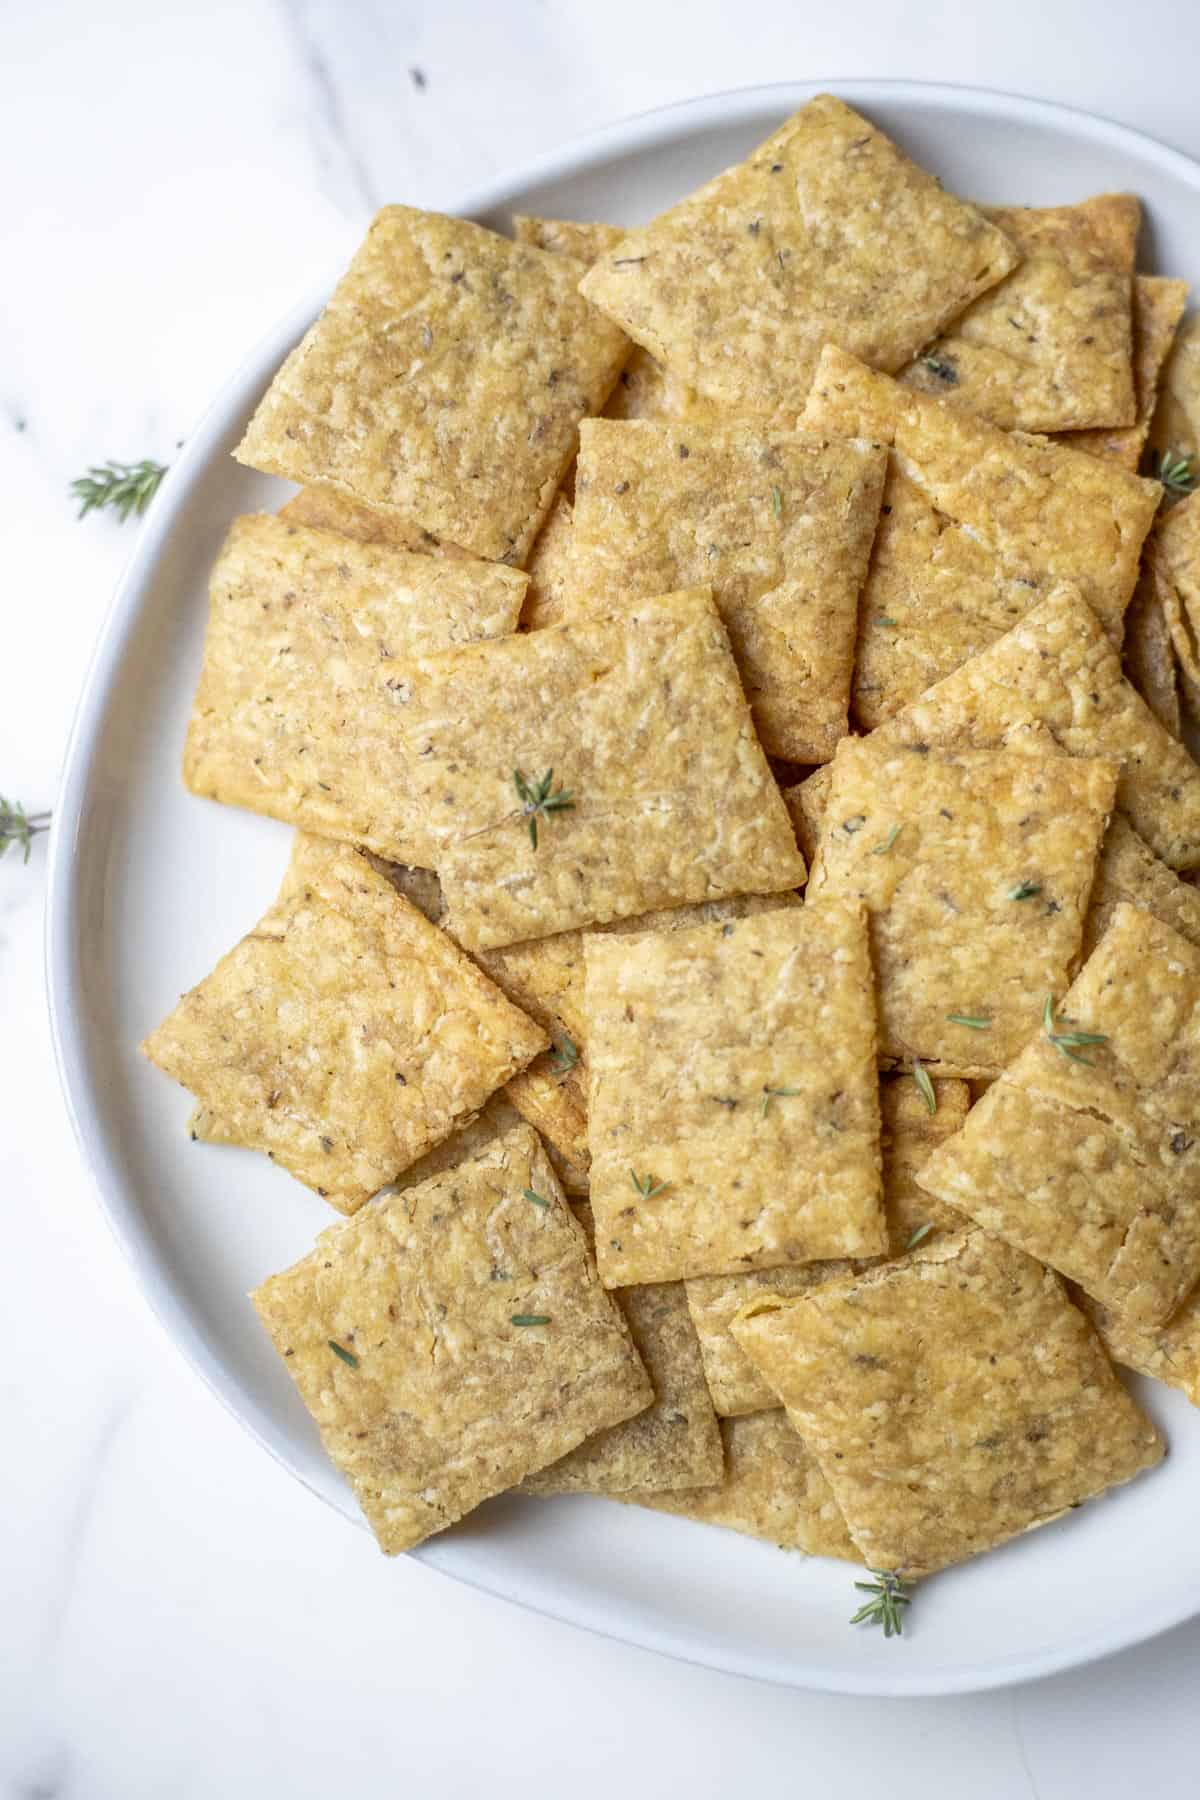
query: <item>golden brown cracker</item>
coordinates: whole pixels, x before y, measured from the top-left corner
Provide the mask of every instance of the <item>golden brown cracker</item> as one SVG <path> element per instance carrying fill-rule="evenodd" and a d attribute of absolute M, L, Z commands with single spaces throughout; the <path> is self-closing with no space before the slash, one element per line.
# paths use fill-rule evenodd
<path fill-rule="evenodd" d="M 1200 493 L 1194 493 L 1169 509 L 1158 521 L 1149 546 L 1147 562 L 1149 580 L 1170 632 L 1180 683 L 1192 714 L 1200 713 L 1200 550 Z"/>
<path fill-rule="evenodd" d="M 833 96 L 821 95 L 803 107 L 747 158 L 605 252 L 585 275 L 581 290 L 703 400 L 729 413 L 793 422 L 822 345 L 833 341 L 879 368 L 898 369 L 970 301 L 1000 280 L 1018 260 L 1013 246 L 979 211 L 955 199 L 866 120 Z"/>
<path fill-rule="evenodd" d="M 1148 439 L 1157 457 L 1190 458 L 1195 473 L 1195 460 L 1200 449 L 1200 312 L 1187 313 L 1179 326 L 1161 376 L 1158 399 Z"/>
<path fill-rule="evenodd" d="M 828 901 L 670 933 L 592 935 L 586 941 L 591 1197 L 596 1216 L 598 1265 L 609 1287 L 766 1267 L 840 1255 L 870 1255 L 887 1248 L 881 1197 L 874 999 L 861 910 Z"/>
<path fill-rule="evenodd" d="M 534 1133 L 520 1125 L 468 1161 L 405 1192 L 383 1197 L 352 1220 L 324 1232 L 313 1251 L 289 1270 L 269 1278 L 250 1296 L 320 1432 L 325 1451 L 348 1480 L 384 1552 L 408 1549 L 599 1431 L 646 1408 L 654 1394 L 623 1319 L 597 1280 L 583 1233 L 562 1197 Z"/>
<path fill-rule="evenodd" d="M 1200 894 L 1157 857 L 1136 833 L 1125 818 L 1118 813 L 1110 822 L 1097 868 L 1084 930 L 1083 953 L 1089 957 L 1111 923 L 1117 906 L 1124 901 L 1156 917 L 1194 944 L 1200 947 Z"/>
<path fill-rule="evenodd" d="M 235 454 L 244 464 L 306 484 L 329 487 L 373 511 L 391 514 L 490 559 L 522 563 L 575 451 L 579 419 L 603 406 L 628 351 L 626 337 L 576 292 L 582 264 L 496 235 L 472 222 L 391 205 L 377 214 L 361 246 L 320 317 L 278 371 Z"/>
<path fill-rule="evenodd" d="M 1035 1030 L 1044 995 L 1064 990 L 1077 962 L 1096 862 L 1114 801 L 1118 769 L 1112 760 L 1067 758 L 1055 750 L 948 750 L 904 745 L 876 736 L 842 740 L 833 765 L 826 825 L 810 881 L 810 896 L 861 903 L 867 910 L 878 993 L 881 1058 L 911 1068 L 919 1061 L 937 1074 L 997 1076 Z"/>
<path fill-rule="evenodd" d="M 1154 567 L 1151 558 L 1146 557 L 1134 596 L 1126 615 L 1123 666 L 1126 677 L 1164 728 L 1177 738 L 1181 736 L 1180 676 L 1173 643 L 1169 613 L 1170 603 L 1165 603 L 1160 584 L 1164 579 Z"/>
<path fill-rule="evenodd" d="M 1158 400 L 1159 382 L 1186 307 L 1188 283 L 1175 279 L 1137 275 L 1133 283 L 1133 370 L 1136 399 L 1136 419 L 1132 426 L 1056 433 L 1058 440 L 1075 449 L 1114 461 L 1134 473 L 1138 472 Z"/>
<path fill-rule="evenodd" d="M 1200 1407 L 1200 1290 L 1193 1290 L 1167 1324 L 1154 1328 L 1136 1327 L 1077 1288 L 1072 1296 L 1089 1317 L 1111 1360 L 1183 1392 L 1192 1404 Z"/>
<path fill-rule="evenodd" d="M 874 536 L 887 455 L 879 446 L 815 438 L 741 422 L 710 425 L 590 420 L 581 425 L 568 608 L 573 614 L 612 606 L 615 595 L 641 597 L 697 583 L 709 583 L 730 638 L 759 736 L 770 754 L 802 762 L 825 761 L 846 729 L 859 596 Z"/>
<path fill-rule="evenodd" d="M 979 1231 L 934 1238 L 907 1257 L 819 1287 L 801 1299 L 759 1298 L 734 1321 L 734 1334 L 786 1406 L 789 1418 L 819 1461 L 863 1559 L 871 1568 L 918 1576 L 973 1556 L 1054 1518 L 1158 1462 L 1164 1453 L 1163 1439 L 1118 1382 L 1096 1337 L 1053 1273 L 1031 1258 Z"/>
<path fill-rule="evenodd" d="M 378 512 L 333 489 L 312 485 L 303 488 L 280 508 L 277 516 L 288 524 L 322 529 L 365 543 L 380 543 L 416 554 L 467 557 L 470 553 L 401 518 Z"/>
<path fill-rule="evenodd" d="M 917 1177 L 922 1187 L 993 1232 L 1055 1267 L 1133 1325 L 1151 1327 L 1165 1323 L 1200 1275 L 1200 948 L 1150 914 L 1120 901 L 1106 931 L 1064 997 L 1048 1004 L 1043 1026 L 970 1114 L 961 1133 L 934 1152 Z"/>
<path fill-rule="evenodd" d="M 547 1043 L 544 1033 L 350 847 L 300 835 L 281 896 L 254 928 L 147 1038 L 143 1048 L 150 1060 L 188 1088 L 219 1123 L 223 1140 L 262 1150 L 347 1214 L 449 1134 Z"/>
<path fill-rule="evenodd" d="M 561 493 L 556 496 L 535 542 L 527 563 L 529 583 L 520 618 L 521 629 L 534 630 L 562 622 L 567 615 L 566 600 L 572 577 L 573 531 L 573 510 L 570 501 Z"/>

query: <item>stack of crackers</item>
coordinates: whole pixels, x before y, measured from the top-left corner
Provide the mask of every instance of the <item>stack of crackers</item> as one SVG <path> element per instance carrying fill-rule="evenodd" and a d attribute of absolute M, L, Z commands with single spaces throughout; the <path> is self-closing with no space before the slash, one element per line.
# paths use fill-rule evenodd
<path fill-rule="evenodd" d="M 192 1138 L 261 1150 L 342 1213 L 296 1266 L 265 1278 L 252 1302 L 384 1550 L 406 1550 L 500 1492 L 603 1494 L 909 1579 L 989 1549 L 1154 1466 L 1165 1445 L 1112 1366 L 1140 1369 L 1200 1400 L 1200 804 L 1200 770 L 1181 737 L 1181 703 L 1200 696 L 1200 496 L 1166 511 L 1162 484 L 1139 475 L 1186 290 L 1135 271 L 1139 203 L 1119 194 L 1048 209 L 977 207 L 953 196 L 864 118 L 828 95 L 806 105 L 750 157 L 639 230 L 519 217 L 513 237 L 397 205 L 382 211 L 318 321 L 276 374 L 236 455 L 299 486 L 278 514 L 236 519 L 213 571 L 208 638 L 183 764 L 192 792 L 294 825 L 295 848 L 276 902 L 146 1041 L 148 1057 L 193 1093 Z"/>

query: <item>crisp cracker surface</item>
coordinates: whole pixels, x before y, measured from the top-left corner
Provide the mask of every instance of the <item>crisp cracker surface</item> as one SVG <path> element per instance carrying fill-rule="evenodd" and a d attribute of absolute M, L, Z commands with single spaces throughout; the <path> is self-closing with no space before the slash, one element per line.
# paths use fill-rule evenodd
<path fill-rule="evenodd" d="M 581 425 L 574 522 L 574 563 L 567 601 L 572 613 L 611 608 L 615 595 L 647 596 L 696 583 L 709 583 L 729 635 L 759 736 L 769 754 L 809 763 L 828 760 L 846 728 L 859 596 L 872 546 L 887 457 L 881 446 L 821 439 L 740 422 L 717 425 L 591 422 Z"/>
<path fill-rule="evenodd" d="M 1135 474 L 1139 469 L 1158 400 L 1159 383 L 1186 306 L 1188 283 L 1176 279 L 1137 275 L 1133 283 L 1133 370 L 1136 399 L 1136 419 L 1132 426 L 1057 433 L 1058 439 L 1068 446 L 1118 463 Z"/>
<path fill-rule="evenodd" d="M 347 1214 L 451 1132 L 546 1045 L 545 1034 L 356 852 L 343 845 L 301 835 L 280 897 L 254 928 L 147 1038 L 143 1048 L 150 1060 L 184 1085 L 221 1123 L 222 1139 L 262 1150 Z"/>
<path fill-rule="evenodd" d="M 628 351 L 626 337 L 576 292 L 582 264 L 512 241 L 467 221 L 399 206 L 383 208 L 319 319 L 278 371 L 235 454 L 247 465 L 300 482 L 328 486 L 377 512 L 390 513 L 487 558 L 522 563 L 576 447 L 578 421 L 602 407 Z"/>
<path fill-rule="evenodd" d="M 666 1493 L 647 1491 L 625 1494 L 618 1497 L 651 1509 L 726 1528 L 773 1543 L 780 1548 L 856 1562 L 860 1560 L 834 1496 L 818 1464 L 780 1408 L 721 1421 L 726 1473 L 720 1486 Z"/>
<path fill-rule="evenodd" d="M 553 1050 L 537 1058 L 508 1083 L 505 1092 L 512 1105 L 544 1137 L 563 1188 L 574 1196 L 588 1193 L 589 1154 L 588 1149 L 586 1103 L 577 1069 L 564 1073 Z"/>
<path fill-rule="evenodd" d="M 803 429 L 873 439 L 893 446 L 879 529 L 861 599 L 853 707 L 860 724 L 870 729 L 1009 630 L 1060 581 L 1074 581 L 1118 644 L 1122 618 L 1136 582 L 1141 548 L 1155 516 L 1161 488 L 1116 466 L 1040 438 L 1003 432 L 988 422 L 900 385 L 831 347 L 823 353 L 801 421 Z"/>
<path fill-rule="evenodd" d="M 570 501 L 561 492 L 555 498 L 534 544 L 526 566 L 529 582 L 520 619 L 523 630 L 534 630 L 559 623 L 567 616 L 566 597 L 572 577 L 573 538 L 573 509 Z"/>
<path fill-rule="evenodd" d="M 1200 712 L 1200 493 L 1194 493 L 1174 506 L 1159 520 L 1149 546 L 1148 571 L 1154 595 L 1161 608 L 1171 637 L 1180 683 L 1192 713 Z"/>
<path fill-rule="evenodd" d="M 836 342 L 876 366 L 897 370 L 970 301 L 1000 280 L 1017 261 L 1012 244 L 977 211 L 948 194 L 865 119 L 831 95 L 821 95 L 802 108 L 749 157 L 604 253 L 585 276 L 581 290 L 704 400 L 733 413 L 793 421 L 823 344 Z"/>
<path fill-rule="evenodd" d="M 1192 1292 L 1167 1324 L 1154 1328 L 1134 1326 L 1078 1289 L 1073 1296 L 1086 1313 L 1112 1360 L 1183 1392 L 1192 1404 L 1200 1407 L 1200 1289 Z"/>
<path fill-rule="evenodd" d="M 654 1395 L 620 1313 L 599 1285 L 583 1233 L 562 1198 L 534 1132 L 521 1125 L 472 1159 L 401 1194 L 385 1196 L 347 1223 L 324 1232 L 310 1256 L 258 1287 L 251 1299 L 320 1431 L 324 1450 L 349 1481 L 382 1549 L 391 1554 L 410 1548 L 593 1434 L 645 1408 Z M 546 1319 L 532 1328 L 514 1325 L 513 1316 Z M 351 1367 L 331 1350 L 335 1342 L 356 1361 Z M 531 1204 L 523 1190 L 540 1192 L 548 1206 Z"/>
<path fill-rule="evenodd" d="M 1055 1032 L 1098 1034 L 1105 1040 L 1065 1054 L 1042 1029 L 972 1110 L 961 1133 L 934 1152 L 917 1177 L 921 1186 L 999 1236 L 1050 1263 L 1133 1325 L 1152 1327 L 1165 1323 L 1200 1275 L 1200 948 L 1148 913 L 1121 901 L 1114 909 L 1111 924 L 1056 1009 Z"/>
<path fill-rule="evenodd" d="M 417 525 L 391 514 L 381 513 L 333 489 L 314 485 L 303 488 L 279 509 L 278 517 L 289 524 L 318 528 L 367 543 L 381 543 L 416 554 L 465 557 L 470 554 L 454 543 L 444 541 Z"/>
<path fill-rule="evenodd" d="M 749 1304 L 732 1326 L 739 1341 L 782 1400 L 792 1422 L 820 1463 L 868 1566 L 918 1576 L 977 1554 L 1057 1516 L 1160 1461 L 1165 1449 L 1161 1438 L 1117 1380 L 1084 1316 L 1070 1304 L 1057 1277 L 1024 1254 L 975 1231 L 933 1240 L 903 1260 L 824 1285 L 801 1299 L 763 1298 Z"/>
<path fill-rule="evenodd" d="M 843 741 L 833 762 L 827 821 L 809 886 L 812 898 L 832 896 L 866 905 L 878 992 L 881 1057 L 910 1067 L 917 1059 L 939 1074 L 997 1076 L 1036 1028 L 1044 995 L 1064 990 L 1078 957 L 1096 861 L 1114 802 L 1118 769 L 1112 760 L 1067 758 L 1055 750 L 947 750 L 890 743 L 880 735 Z M 1024 901 L 1013 897 L 1025 883 L 1038 890 Z"/>
<path fill-rule="evenodd" d="M 414 656 L 468 640 L 508 635 L 515 629 L 526 585 L 524 575 L 473 559 L 445 559 L 354 540 L 265 514 L 236 519 L 212 573 L 204 661 L 184 749 L 184 779 L 193 792 L 405 858 L 394 820 L 402 804 L 389 793 L 399 674 Z"/>
<path fill-rule="evenodd" d="M 1064 583 L 998 642 L 951 674 L 872 735 L 881 742 L 977 749 L 1035 739 L 1043 733 L 1070 757 L 1115 757 L 1120 763 L 1116 802 L 1147 843 L 1170 867 L 1183 871 L 1200 865 L 1200 769 L 1186 749 L 1166 730 L 1123 675 L 1120 661 L 1095 616 L 1075 589 Z M 831 779 L 829 769 L 818 769 L 788 801 L 792 817 L 801 811 L 811 829 L 823 816 Z"/>
<path fill-rule="evenodd" d="M 671 905 L 696 903 L 744 892 L 775 892 L 802 882 L 805 872 L 786 811 L 752 726 L 725 632 L 706 590 L 623 605 L 609 613 L 491 643 L 482 657 L 465 648 L 410 663 L 395 712 L 402 749 L 395 775 L 409 817 L 420 824 L 420 854 L 406 857 L 438 868 L 456 937 L 474 951 Z M 551 770 L 554 791 L 571 795 L 572 805 L 538 821 L 538 843 L 533 847 L 514 784 L 515 770 L 534 783 Z"/>
<path fill-rule="evenodd" d="M 1170 619 L 1175 602 L 1148 552 L 1126 617 L 1122 667 L 1127 678 L 1165 729 L 1177 738 L 1181 736 L 1180 672 L 1176 660 Z"/>
<path fill-rule="evenodd" d="M 632 1288 L 613 1295 L 654 1388 L 654 1402 L 642 1412 L 584 1442 L 563 1459 L 526 1478 L 521 1491 L 536 1494 L 621 1493 L 636 1489 L 665 1490 L 707 1488 L 723 1482 L 724 1466 L 721 1437 L 705 1379 L 699 1346 L 681 1283 L 664 1283 Z M 595 1242 L 590 1208 L 585 1203 L 574 1210 L 590 1242 Z"/>
<path fill-rule="evenodd" d="M 1006 430 L 1041 432 L 1133 425 L 1136 408 L 1132 362 L 1132 279 L 1141 208 L 1132 194 L 1104 194 L 1075 205 L 1045 208 L 990 207 L 985 214 L 1017 248 L 1022 261 L 1000 284 L 975 300 L 899 377 L 907 385 L 986 418 Z"/>
<path fill-rule="evenodd" d="M 828 901 L 665 934 L 591 936 L 586 943 L 592 1204 L 596 1215 L 598 1264 L 608 1287 L 736 1271 L 845 1255 L 870 1255 L 887 1248 L 881 1196 L 874 998 L 861 909 Z M 647 1197 L 637 1189 L 648 1180 L 660 1190 Z"/>
<path fill-rule="evenodd" d="M 1155 855 L 1119 813 L 1110 822 L 1097 868 L 1084 930 L 1083 951 L 1089 957 L 1112 922 L 1117 905 L 1125 901 L 1160 920 L 1200 948 L 1200 891 L 1182 879 Z"/>
<path fill-rule="evenodd" d="M 936 1145 L 959 1129 L 970 1105 L 967 1083 L 943 1079 L 933 1083 L 937 1111 L 931 1115 L 913 1077 L 886 1077 L 880 1085 L 883 1191 L 892 1254 L 904 1253 L 915 1230 L 927 1227 L 961 1229 L 961 1216 L 920 1190 L 915 1175 Z M 862 1265 L 846 1261 L 829 1261 L 729 1275 L 694 1278 L 686 1283 L 687 1300 L 700 1343 L 705 1373 L 717 1412 L 728 1417 L 751 1413 L 775 1404 L 773 1393 L 730 1333 L 730 1321 L 760 1291 L 795 1295 Z"/>
<path fill-rule="evenodd" d="M 1200 448 L 1200 312 L 1193 311 L 1184 318 L 1177 331 L 1161 377 L 1159 396 L 1148 440 L 1157 452 L 1170 452 L 1175 455 L 1195 454 Z"/>

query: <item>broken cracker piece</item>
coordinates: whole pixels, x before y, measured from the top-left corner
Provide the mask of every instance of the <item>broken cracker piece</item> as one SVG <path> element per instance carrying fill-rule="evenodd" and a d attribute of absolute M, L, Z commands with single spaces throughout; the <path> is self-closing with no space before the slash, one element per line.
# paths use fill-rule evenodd
<path fill-rule="evenodd" d="M 262 1150 L 341 1211 L 350 1213 L 451 1132 L 546 1045 L 546 1035 L 350 847 L 300 835 L 281 895 L 256 926 L 147 1038 L 142 1048 L 151 1061 L 191 1091 L 213 1121 L 207 1135 Z"/>
<path fill-rule="evenodd" d="M 411 1548 L 597 1432 L 645 1409 L 654 1394 L 621 1315 L 598 1282 L 582 1231 L 565 1203 L 534 1132 L 520 1125 L 470 1160 L 403 1193 L 384 1196 L 348 1222 L 324 1231 L 313 1251 L 290 1269 L 265 1281 L 250 1298 L 320 1431 L 324 1450 L 349 1481 L 382 1549 L 390 1555 Z M 536 1191 L 547 1204 L 533 1205 L 526 1191 Z"/>
<path fill-rule="evenodd" d="M 733 1322 L 735 1336 L 787 1408 L 789 1418 L 819 1462 L 868 1567 L 916 1577 L 971 1557 L 1044 1523 L 1159 1462 L 1166 1446 L 1118 1381 L 1096 1337 L 1053 1273 L 1019 1251 L 975 1231 L 934 1238 L 905 1258 L 819 1287 L 803 1298 L 760 1297 Z"/>
<path fill-rule="evenodd" d="M 1154 916 L 1120 901 L 1106 931 L 1062 1000 L 1048 999 L 1042 1028 L 972 1110 L 961 1132 L 934 1152 L 917 1177 L 921 1186 L 980 1225 L 1050 1264 L 1134 1326 L 1163 1325 L 1200 1276 L 1200 949 Z"/>

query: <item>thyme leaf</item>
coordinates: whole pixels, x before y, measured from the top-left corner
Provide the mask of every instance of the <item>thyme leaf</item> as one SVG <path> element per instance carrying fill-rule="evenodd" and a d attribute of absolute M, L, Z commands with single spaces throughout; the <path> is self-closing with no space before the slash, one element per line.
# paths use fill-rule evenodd
<path fill-rule="evenodd" d="M 914 1060 L 913 1071 L 914 1079 L 929 1114 L 934 1115 L 937 1110 L 937 1096 L 931 1079 L 923 1064 L 918 1060 Z"/>
<path fill-rule="evenodd" d="M 1054 996 L 1047 994 L 1043 1011 L 1043 1032 L 1047 1039 L 1062 1056 L 1088 1067 L 1094 1066 L 1091 1057 L 1081 1053 L 1087 1048 L 1108 1044 L 1108 1035 L 1083 1031 L 1070 1031 L 1060 1032 L 1055 1030 L 1056 1022 Z"/>
<path fill-rule="evenodd" d="M 1008 897 L 1010 901 L 1021 902 L 1036 897 L 1042 893 L 1042 883 L 1023 880 L 1008 891 Z"/>
<path fill-rule="evenodd" d="M 781 1086 L 783 1087 L 764 1087 L 761 1110 L 762 1116 L 766 1117 L 771 1099 L 776 1098 L 795 1097 L 800 1094 L 801 1090 L 794 1087 Z"/>
<path fill-rule="evenodd" d="M 550 1203 L 546 1198 L 534 1190 L 527 1187 L 522 1190 L 523 1197 L 539 1208 L 545 1210 L 549 1209 Z"/>
<path fill-rule="evenodd" d="M 518 1327 L 525 1327 L 542 1326 L 550 1323 L 550 1316 L 538 1314 L 513 1314 L 510 1319 L 511 1324 Z"/>
<path fill-rule="evenodd" d="M 992 1022 L 990 1018 L 977 1015 L 968 1015 L 948 1012 L 945 1016 L 947 1022 L 953 1023 L 975 1031 L 985 1031 L 991 1029 Z"/>
<path fill-rule="evenodd" d="M 663 1191 L 667 1184 L 656 1181 L 653 1175 L 648 1173 L 640 1177 L 631 1168 L 630 1173 L 632 1184 L 636 1192 L 643 1198 L 651 1198 Z"/>
<path fill-rule="evenodd" d="M 927 1222 L 917 1227 L 911 1235 L 905 1246 L 906 1251 L 912 1250 L 926 1238 L 934 1229 L 933 1223 Z"/>
<path fill-rule="evenodd" d="M 902 828 L 899 823 L 892 827 L 887 836 L 874 846 L 871 853 L 875 855 L 883 855 L 889 853 L 896 841 Z"/>
<path fill-rule="evenodd" d="M 554 812 L 573 809 L 575 804 L 572 794 L 560 787 L 557 792 L 552 792 L 553 768 L 546 770 L 538 781 L 530 783 L 519 768 L 513 770 L 514 783 L 521 806 L 521 815 L 526 819 L 532 847 L 536 850 L 538 846 L 538 818 L 547 818 Z"/>
<path fill-rule="evenodd" d="M 358 1370 L 360 1365 L 358 1357 L 335 1340 L 327 1340 L 328 1347 L 336 1357 L 353 1370 Z"/>

